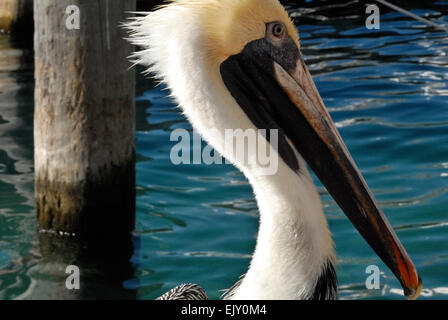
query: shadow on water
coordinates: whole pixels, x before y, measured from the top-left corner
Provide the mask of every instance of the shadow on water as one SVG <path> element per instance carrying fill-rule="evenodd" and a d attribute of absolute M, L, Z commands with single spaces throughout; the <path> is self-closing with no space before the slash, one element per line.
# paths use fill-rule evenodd
<path fill-rule="evenodd" d="M 30 299 L 99 300 L 136 300 L 136 290 L 124 287 L 124 282 L 134 277 L 135 266 L 130 260 L 134 251 L 134 247 L 138 250 L 138 239 L 133 239 L 130 234 L 127 239 L 111 237 L 106 243 L 87 246 L 72 240 L 68 237 L 40 232 L 38 236 L 39 250 L 41 255 L 36 264 L 29 269 L 28 274 L 31 278 L 31 282 L 27 290 L 16 299 Z M 67 267 L 74 265 L 80 269 L 80 285 L 79 290 L 68 290 L 66 284 L 67 280 L 73 273 L 66 273 Z"/>

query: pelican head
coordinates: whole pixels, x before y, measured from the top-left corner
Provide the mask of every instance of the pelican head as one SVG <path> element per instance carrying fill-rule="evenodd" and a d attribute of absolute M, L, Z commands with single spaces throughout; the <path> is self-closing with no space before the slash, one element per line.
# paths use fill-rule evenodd
<path fill-rule="evenodd" d="M 186 116 L 203 138 L 244 173 L 253 187 L 260 213 L 260 224 L 256 248 L 247 274 L 229 292 L 226 298 L 245 299 L 332 299 L 337 297 L 334 263 L 334 249 L 327 223 L 318 194 L 306 167 L 308 164 L 362 236 L 400 281 L 406 297 L 415 299 L 423 286 L 415 267 L 377 203 L 338 132 L 322 100 L 302 57 L 298 32 L 282 5 L 276 0 L 177 0 L 136 18 L 128 24 L 132 42 L 143 49 L 134 54 L 135 61 L 148 67 L 148 71 L 165 83 Z M 257 165 L 244 163 L 225 147 L 223 132 L 227 129 L 278 129 L 278 144 L 275 149 L 279 159 L 278 170 L 274 175 L 260 175 Z"/>

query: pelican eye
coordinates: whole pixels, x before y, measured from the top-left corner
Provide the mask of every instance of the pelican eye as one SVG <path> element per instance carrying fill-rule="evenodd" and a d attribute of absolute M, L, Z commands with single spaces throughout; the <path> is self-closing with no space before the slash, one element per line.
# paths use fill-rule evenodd
<path fill-rule="evenodd" d="M 266 26 L 266 39 L 270 41 L 271 43 L 276 45 L 280 45 L 287 36 L 287 29 L 285 24 L 279 21 L 274 21 L 276 22 L 267 23 Z"/>
<path fill-rule="evenodd" d="M 284 34 L 286 29 L 284 24 L 282 23 L 274 23 L 272 26 L 271 31 L 273 36 L 277 38 L 282 38 Z"/>

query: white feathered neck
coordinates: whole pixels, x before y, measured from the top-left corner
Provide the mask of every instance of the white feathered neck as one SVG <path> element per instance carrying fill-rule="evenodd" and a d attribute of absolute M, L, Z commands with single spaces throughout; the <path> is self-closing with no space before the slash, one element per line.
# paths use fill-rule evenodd
<path fill-rule="evenodd" d="M 216 134 L 225 129 L 256 129 L 252 123 L 231 95 L 225 86 L 219 72 L 219 64 L 214 64 L 205 53 L 207 45 L 204 40 L 199 12 L 187 7 L 171 5 L 139 17 L 127 25 L 131 32 L 131 42 L 143 48 L 133 56 L 135 62 L 147 66 L 148 70 L 167 85 L 175 99 L 192 125 L 203 137 L 206 141 L 243 172 L 253 187 L 260 213 L 260 224 L 255 251 L 248 272 L 242 280 L 226 297 L 233 299 L 305 299 L 311 297 L 318 281 L 328 265 L 334 262 L 334 249 L 327 223 L 317 191 L 301 157 L 296 153 L 300 168 L 299 172 L 294 172 L 279 158 L 279 170 L 274 176 L 259 176 L 256 167 L 238 163 L 224 147 L 223 135 Z"/>

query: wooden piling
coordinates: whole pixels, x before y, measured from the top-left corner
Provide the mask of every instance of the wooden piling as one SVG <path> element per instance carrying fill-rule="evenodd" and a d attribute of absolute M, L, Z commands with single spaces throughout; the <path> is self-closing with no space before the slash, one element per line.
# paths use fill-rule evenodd
<path fill-rule="evenodd" d="M 37 217 L 40 228 L 96 243 L 101 240 L 117 238 L 121 235 L 127 235 L 134 228 L 135 214 L 135 74 L 127 59 L 133 49 L 123 38 L 126 34 L 119 26 L 136 8 L 136 0 L 40 0 L 34 2 L 35 93 L 34 135 L 35 149 L 35 192 Z M 67 29 L 67 19 L 72 19 L 77 10 L 66 12 L 68 6 L 76 6 L 79 10 L 79 30 L 73 22 Z"/>

